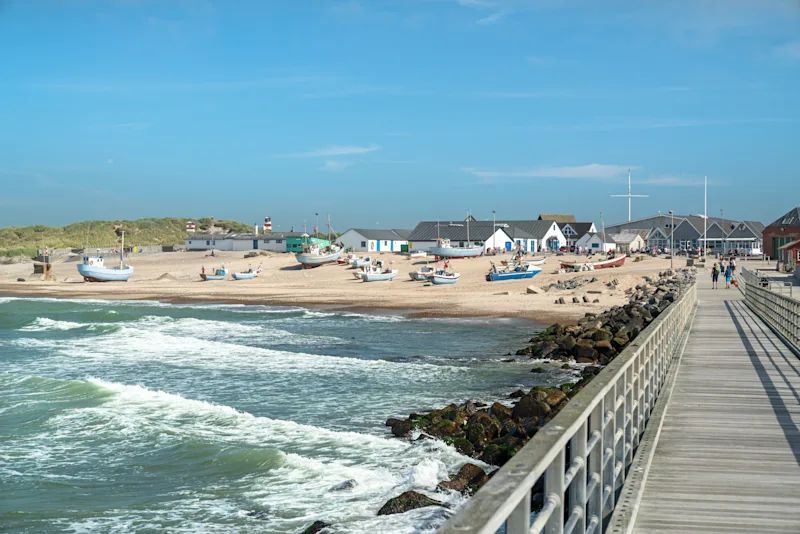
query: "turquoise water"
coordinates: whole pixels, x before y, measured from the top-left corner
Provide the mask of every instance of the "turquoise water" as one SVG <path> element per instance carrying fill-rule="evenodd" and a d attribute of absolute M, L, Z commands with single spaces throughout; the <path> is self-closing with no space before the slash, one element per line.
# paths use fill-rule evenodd
<path fill-rule="evenodd" d="M 428 491 L 468 459 L 439 441 L 409 442 L 392 438 L 383 424 L 386 418 L 467 399 L 491 399 L 536 382 L 529 363 L 499 363 L 499 358 L 531 336 L 532 327 L 501 321 L 410 320 L 399 317 L 256 306 L 174 305 L 156 303 L 0 298 L 0 486 L 0 532 L 297 532 L 318 518 L 336 526 L 338 532 L 430 532 L 444 521 L 443 509 L 423 509 L 398 516 L 376 517 L 376 512 L 386 500 L 408 489 Z M 462 498 L 455 493 L 436 497 L 458 507 Z M 352 479 L 356 487 L 338 491 L 335 486 Z"/>

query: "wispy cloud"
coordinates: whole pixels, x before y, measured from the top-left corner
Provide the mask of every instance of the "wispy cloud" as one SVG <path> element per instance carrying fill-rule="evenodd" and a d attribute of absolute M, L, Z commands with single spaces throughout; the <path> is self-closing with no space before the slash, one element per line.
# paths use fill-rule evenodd
<path fill-rule="evenodd" d="M 593 164 L 574 166 L 544 167 L 531 169 L 513 170 L 483 170 L 464 166 L 463 171 L 483 179 L 484 182 L 490 183 L 507 178 L 541 178 L 599 180 L 605 180 L 614 179 L 626 175 L 627 171 L 640 169 L 640 166 L 624 165 Z"/>
<path fill-rule="evenodd" d="M 557 131 L 604 131 L 675 128 L 691 128 L 721 126 L 729 126 L 755 124 L 770 124 L 793 123 L 798 122 L 798 119 L 787 117 L 763 117 L 724 119 L 671 118 L 630 117 L 594 124 L 582 124 L 555 126 L 548 126 L 544 130 Z"/>
<path fill-rule="evenodd" d="M 171 91 L 178 92 L 205 91 L 221 91 L 255 89 L 307 84 L 316 83 L 332 79 L 326 76 L 283 76 L 246 79 L 203 81 L 159 82 L 143 82 L 139 81 L 129 82 L 81 81 L 32 82 L 26 85 L 32 89 L 55 90 L 90 93 L 97 92 L 113 92 Z"/>
<path fill-rule="evenodd" d="M 482 98 L 495 99 L 534 99 L 555 96 L 561 94 L 550 91 L 491 91 L 487 92 L 481 92 L 471 93 L 471 96 Z"/>
<path fill-rule="evenodd" d="M 795 41 L 786 43 L 773 49 L 773 54 L 775 57 L 783 59 L 800 60 L 800 41 Z"/>
<path fill-rule="evenodd" d="M 342 146 L 331 146 L 314 150 L 307 152 L 287 154 L 277 154 L 272 157 L 285 158 L 306 158 L 327 157 L 347 155 L 358 155 L 372 152 L 381 149 L 382 147 L 374 143 L 367 146 L 356 146 L 352 145 Z"/>
<path fill-rule="evenodd" d="M 333 160 L 326 160 L 322 166 L 318 168 L 318 170 L 325 171 L 339 171 L 351 165 L 351 162 L 345 162 Z"/>
<path fill-rule="evenodd" d="M 483 25 L 487 25 L 494 24 L 506 18 L 512 11 L 499 11 L 482 18 L 476 20 L 476 24 Z"/>
<path fill-rule="evenodd" d="M 702 187 L 704 184 L 704 177 L 679 174 L 666 174 L 668 175 L 652 176 L 642 179 L 631 180 L 635 184 L 674 187 Z M 708 185 L 727 185 L 726 181 L 718 179 L 708 179 Z"/>

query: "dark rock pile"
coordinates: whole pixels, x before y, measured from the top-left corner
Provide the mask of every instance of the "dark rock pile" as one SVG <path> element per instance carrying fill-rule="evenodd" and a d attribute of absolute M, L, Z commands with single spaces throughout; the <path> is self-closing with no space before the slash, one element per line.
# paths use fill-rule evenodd
<path fill-rule="evenodd" d="M 648 325 L 657 317 L 694 281 L 695 270 L 659 273 L 658 277 L 645 277 L 645 282 L 629 290 L 629 303 L 596 315 L 589 313 L 574 326 L 552 325 L 533 338 L 528 346 L 518 351 L 516 355 L 527 355 L 534 359 L 545 359 L 569 362 L 562 366 L 571 369 L 573 363 L 589 364 L 582 368 L 580 381 L 555 387 L 535 387 L 527 392 L 520 390 L 509 395 L 509 405 L 497 402 L 491 405 L 470 401 L 423 413 L 413 413 L 406 419 L 388 419 L 386 424 L 395 436 L 403 438 L 418 434 L 418 439 L 437 438 L 453 446 L 464 455 L 473 457 L 491 465 L 502 466 L 548 422 L 596 375 Z M 489 479 L 478 466 L 467 464 L 451 480 L 440 484 L 438 489 L 474 493 Z M 411 509 L 432 500 L 417 493 L 401 502 L 409 501 Z M 389 501 L 379 513 L 390 513 L 383 509 L 397 509 L 399 504 L 389 504 L 413 491 Z M 540 366 L 532 372 L 544 372 Z"/>

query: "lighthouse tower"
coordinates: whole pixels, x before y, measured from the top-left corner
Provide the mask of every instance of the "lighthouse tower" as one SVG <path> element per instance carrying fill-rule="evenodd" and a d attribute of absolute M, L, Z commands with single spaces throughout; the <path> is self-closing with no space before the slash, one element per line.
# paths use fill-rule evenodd
<path fill-rule="evenodd" d="M 264 231 L 265 233 L 272 232 L 272 224 L 271 217 L 268 216 L 264 218 Z"/>

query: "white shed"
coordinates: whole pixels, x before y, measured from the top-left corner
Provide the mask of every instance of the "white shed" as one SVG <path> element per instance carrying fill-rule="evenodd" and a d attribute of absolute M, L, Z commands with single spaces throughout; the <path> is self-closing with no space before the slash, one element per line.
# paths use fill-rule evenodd
<path fill-rule="evenodd" d="M 351 228 L 336 240 L 344 245 L 345 249 L 352 249 L 356 252 L 401 252 L 404 248 L 407 250 L 409 231 L 405 230 L 359 229 Z"/>
<path fill-rule="evenodd" d="M 590 251 L 607 253 L 612 250 L 616 250 L 616 244 L 610 236 L 606 235 L 604 244 L 603 239 L 603 234 L 597 233 L 587 232 L 576 242 L 576 246 L 582 251 Z"/>

